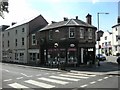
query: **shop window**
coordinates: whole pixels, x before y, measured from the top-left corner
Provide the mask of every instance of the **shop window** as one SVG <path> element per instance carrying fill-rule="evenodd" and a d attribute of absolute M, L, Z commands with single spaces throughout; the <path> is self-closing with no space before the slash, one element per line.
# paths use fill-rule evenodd
<path fill-rule="evenodd" d="M 24 53 L 20 53 L 20 60 L 23 60 L 24 58 Z"/>
<path fill-rule="evenodd" d="M 15 53 L 15 60 L 18 60 L 18 53 Z"/>
<path fill-rule="evenodd" d="M 77 58 L 76 54 L 76 52 L 77 54 L 76 49 L 68 49 L 68 64 L 73 64 L 77 62 Z"/>
<path fill-rule="evenodd" d="M 32 60 L 32 53 L 28 54 L 30 55 L 30 60 Z"/>
<path fill-rule="evenodd" d="M 69 30 L 69 38 L 75 38 L 75 28 L 74 27 L 70 27 Z"/>

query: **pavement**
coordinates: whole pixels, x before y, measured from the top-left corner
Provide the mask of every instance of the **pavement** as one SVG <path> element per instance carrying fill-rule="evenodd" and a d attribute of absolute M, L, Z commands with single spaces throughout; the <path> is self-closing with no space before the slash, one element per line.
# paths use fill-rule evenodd
<path fill-rule="evenodd" d="M 50 71 L 65 72 L 77 73 L 88 74 L 103 75 L 116 75 L 120 76 L 120 65 L 116 64 L 118 63 L 109 62 L 105 62 L 103 63 L 102 61 L 100 66 L 94 66 L 96 65 L 92 66 L 86 66 L 82 65 L 84 66 L 74 67 L 66 67 L 65 70 L 61 70 L 55 67 L 51 68 L 52 67 L 41 66 L 37 67 L 39 66 L 35 66 L 21 65 L 17 65 L 19 67 L 30 68 L 35 69 L 46 70 Z M 12 65 L 16 65 L 17 64 L 10 64 Z M 6 64 L 5 62 L 4 64 Z"/>

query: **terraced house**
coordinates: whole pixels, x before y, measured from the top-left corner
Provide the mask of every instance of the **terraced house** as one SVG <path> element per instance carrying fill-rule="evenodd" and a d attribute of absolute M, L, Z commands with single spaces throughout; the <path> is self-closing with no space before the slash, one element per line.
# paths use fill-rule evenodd
<path fill-rule="evenodd" d="M 13 25 L 6 29 L 2 34 L 2 38 L 3 46 L 2 44 L 3 52 L 3 56 L 2 60 L 6 62 L 12 62 L 21 63 L 28 64 L 32 62 L 33 61 L 37 60 L 37 56 L 39 55 L 39 48 L 35 47 L 35 48 L 31 46 L 31 42 L 32 44 L 37 45 L 37 43 L 38 45 L 37 40 L 36 40 L 32 42 L 31 41 L 33 37 L 32 34 L 32 33 L 36 32 L 40 29 L 46 26 L 48 23 L 44 18 L 42 15 L 40 15 L 36 17 L 30 19 Z"/>
<path fill-rule="evenodd" d="M 40 47 L 40 52 L 41 60 L 42 60 L 41 64 L 49 64 L 54 61 L 54 63 L 64 62 L 68 65 L 73 64 L 77 64 L 78 66 L 82 64 L 87 64 L 88 61 L 91 61 L 94 65 L 95 61 L 95 51 L 96 37 L 96 32 L 97 28 L 96 27 L 92 25 L 92 17 L 89 13 L 86 17 L 86 22 L 79 20 L 78 16 L 77 15 L 75 19 L 71 19 L 65 18 L 63 19 L 65 20 L 57 22 L 53 21 L 51 21 L 53 22 L 42 29 L 40 31 L 40 42 L 41 40 Z"/>

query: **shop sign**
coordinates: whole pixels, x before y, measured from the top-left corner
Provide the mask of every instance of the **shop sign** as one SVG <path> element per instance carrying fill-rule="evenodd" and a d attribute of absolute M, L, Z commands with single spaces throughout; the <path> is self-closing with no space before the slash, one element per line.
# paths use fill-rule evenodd
<path fill-rule="evenodd" d="M 93 48 L 89 48 L 88 51 L 93 51 Z"/>

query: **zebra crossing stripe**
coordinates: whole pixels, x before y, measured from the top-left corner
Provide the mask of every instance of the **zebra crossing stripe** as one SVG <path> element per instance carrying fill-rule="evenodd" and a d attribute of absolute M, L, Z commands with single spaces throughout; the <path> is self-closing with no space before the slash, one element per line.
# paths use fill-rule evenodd
<path fill-rule="evenodd" d="M 64 80 L 75 81 L 79 81 L 81 79 L 76 79 L 64 77 L 56 76 L 48 76 L 51 78 Z"/>
<path fill-rule="evenodd" d="M 77 76 L 68 75 L 60 74 L 60 76 L 67 77 L 78 78 L 86 79 L 90 77 Z"/>
<path fill-rule="evenodd" d="M 7 84 L 10 86 L 14 88 L 30 88 L 23 85 L 17 83 L 13 83 L 11 84 Z"/>
<path fill-rule="evenodd" d="M 95 77 L 97 75 L 90 75 L 78 73 L 66 73 L 72 75 L 77 75 L 89 77 Z"/>
<path fill-rule="evenodd" d="M 24 81 L 24 82 L 37 86 L 44 88 L 54 88 L 55 86 L 48 84 L 36 81 L 32 80 L 28 80 Z"/>
<path fill-rule="evenodd" d="M 39 78 L 37 79 L 42 80 L 55 83 L 64 85 L 70 83 L 68 82 L 63 81 L 52 79 L 47 78 L 41 77 L 43 78 Z"/>

